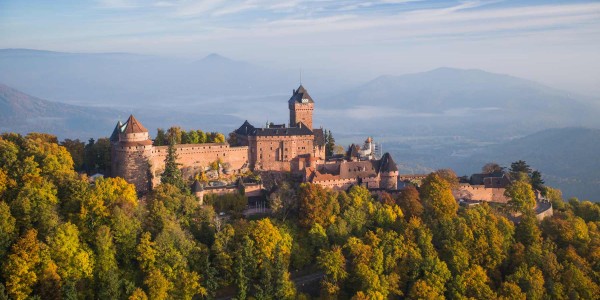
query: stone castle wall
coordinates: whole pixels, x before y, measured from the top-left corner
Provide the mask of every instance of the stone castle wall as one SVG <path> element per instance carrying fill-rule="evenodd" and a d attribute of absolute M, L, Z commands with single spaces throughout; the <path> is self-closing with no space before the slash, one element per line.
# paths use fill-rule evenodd
<path fill-rule="evenodd" d="M 204 144 L 179 144 L 175 146 L 177 157 L 177 161 L 180 165 L 180 168 L 191 168 L 203 171 L 207 167 L 212 163 L 218 160 L 222 161 L 222 166 L 227 167 L 235 171 L 243 168 L 246 164 L 248 160 L 248 146 L 231 147 L 226 143 L 206 143 Z M 165 161 L 168 151 L 168 146 L 153 146 L 150 155 L 151 170 L 154 185 L 160 183 L 160 175 L 164 170 Z"/>
<path fill-rule="evenodd" d="M 314 144 L 314 136 L 310 135 L 305 136 L 251 136 L 248 141 L 250 150 L 249 161 L 250 167 L 257 170 L 286 171 L 298 171 L 302 169 L 300 157 L 309 157 L 315 153 Z"/>
<path fill-rule="evenodd" d="M 505 188 L 487 188 L 483 185 L 479 185 L 461 184 L 458 189 L 454 190 L 453 193 L 455 198 L 460 199 L 483 201 L 492 202 L 503 203 L 507 203 L 509 199 L 505 195 L 504 197 Z"/>

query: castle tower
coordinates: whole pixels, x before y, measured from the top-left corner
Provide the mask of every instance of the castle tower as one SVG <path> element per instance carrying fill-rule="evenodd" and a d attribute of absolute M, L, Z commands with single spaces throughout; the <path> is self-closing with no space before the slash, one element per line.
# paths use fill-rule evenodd
<path fill-rule="evenodd" d="M 380 161 L 379 171 L 380 177 L 380 188 L 384 188 L 388 190 L 396 190 L 398 186 L 398 178 L 399 174 L 397 166 L 390 154 L 386 152 L 382 157 Z"/>
<path fill-rule="evenodd" d="M 152 153 L 152 142 L 149 138 L 148 130 L 131 114 L 127 121 L 123 124 L 118 123 L 111 137 L 111 152 L 112 156 L 111 161 L 112 176 L 116 176 L 124 178 L 128 182 L 134 184 L 138 193 L 143 193 L 149 191 L 150 187 L 150 169 L 149 160 Z"/>
<path fill-rule="evenodd" d="M 313 128 L 313 116 L 314 102 L 304 87 L 301 84 L 298 89 L 293 91 L 293 95 L 291 97 L 288 102 L 289 106 L 290 114 L 290 127 L 296 127 L 300 126 L 299 123 L 303 124 L 312 130 Z"/>

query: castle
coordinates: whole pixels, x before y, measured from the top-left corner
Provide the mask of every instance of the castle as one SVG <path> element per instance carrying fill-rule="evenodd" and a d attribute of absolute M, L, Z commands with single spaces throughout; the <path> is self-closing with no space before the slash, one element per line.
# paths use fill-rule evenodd
<path fill-rule="evenodd" d="M 311 174 L 304 177 L 305 181 L 312 182 L 341 189 L 353 184 L 363 184 L 369 188 L 386 189 L 397 189 L 398 170 L 390 155 L 384 155 L 381 160 L 374 160 L 372 156 L 360 158 L 356 156 L 349 162 L 326 162 L 324 133 L 322 128 L 313 128 L 313 119 L 314 101 L 305 88 L 301 85 L 294 91 L 288 102 L 289 114 L 289 124 L 271 124 L 264 128 L 255 127 L 246 120 L 234 133 L 236 143 L 175 144 L 175 149 L 178 157 L 177 161 L 183 169 L 188 169 L 192 173 L 206 170 L 211 163 L 218 161 L 231 173 L 242 173 L 246 170 L 273 172 L 290 172 L 298 174 Z M 132 114 L 125 123 L 118 122 L 110 138 L 111 144 L 111 164 L 112 176 L 120 176 L 135 185 L 138 192 L 143 193 L 147 192 L 160 182 L 160 175 L 163 171 L 168 146 L 154 146 L 147 130 Z"/>

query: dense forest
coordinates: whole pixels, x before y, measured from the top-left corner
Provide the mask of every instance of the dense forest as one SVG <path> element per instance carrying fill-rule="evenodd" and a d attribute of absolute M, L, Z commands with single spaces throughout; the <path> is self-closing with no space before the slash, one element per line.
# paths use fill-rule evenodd
<path fill-rule="evenodd" d="M 0 141 L 0 299 L 212 299 L 231 296 L 237 299 L 467 299 L 594 299 L 600 296 L 600 204 L 574 199 L 563 201 L 560 191 L 548 188 L 546 192 L 554 207 L 554 215 L 539 222 L 533 212 L 532 176 L 522 173 L 509 189 L 513 200 L 506 206 L 477 205 L 469 208 L 459 206 L 450 191 L 457 182 L 455 175 L 447 171 L 432 172 L 419 188 L 408 187 L 396 195 L 384 194 L 374 196 L 358 185 L 345 192 L 337 192 L 315 185 L 278 181 L 269 191 L 268 199 L 272 214 L 261 217 L 245 218 L 240 214 L 217 215 L 211 205 L 200 205 L 175 170 L 166 167 L 165 182 L 140 198 L 132 185 L 119 178 L 102 178 L 92 182 L 74 170 L 75 163 L 67 148 L 58 144 L 56 137 L 45 134 L 2 134 Z M 314 274 L 318 283 L 308 288 L 295 283 L 296 278 Z M 507 214 L 518 210 L 521 214 L 519 222 L 510 222 Z M 209 203 L 217 203 L 220 199 L 214 196 Z"/>

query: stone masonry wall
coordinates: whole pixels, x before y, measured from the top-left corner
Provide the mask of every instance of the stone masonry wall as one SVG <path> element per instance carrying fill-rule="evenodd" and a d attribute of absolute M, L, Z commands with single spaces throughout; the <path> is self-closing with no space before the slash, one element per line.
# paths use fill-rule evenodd
<path fill-rule="evenodd" d="M 311 134 L 304 136 L 250 136 L 249 143 L 250 152 L 249 163 L 252 168 L 262 171 L 297 171 L 298 165 L 297 161 L 299 156 L 309 156 L 314 153 L 314 138 Z"/>
<path fill-rule="evenodd" d="M 493 202 L 503 203 L 507 203 L 509 199 L 505 195 L 504 197 L 505 188 L 486 188 L 482 185 L 477 185 L 461 184 L 457 190 L 453 191 L 455 198 L 459 199 L 459 198 L 471 200 L 475 200 Z"/>
<path fill-rule="evenodd" d="M 225 143 L 208 143 L 206 144 L 179 144 L 175 146 L 177 156 L 178 156 L 177 162 L 180 164 L 180 168 L 192 167 L 201 170 L 208 166 L 215 161 L 220 159 L 224 165 L 228 164 L 232 170 L 239 170 L 248 162 L 248 146 L 232 147 Z M 153 185 L 160 183 L 160 175 L 164 169 L 164 164 L 168 151 L 168 146 L 156 146 L 152 148 L 150 156 L 151 170 L 153 177 Z"/>

